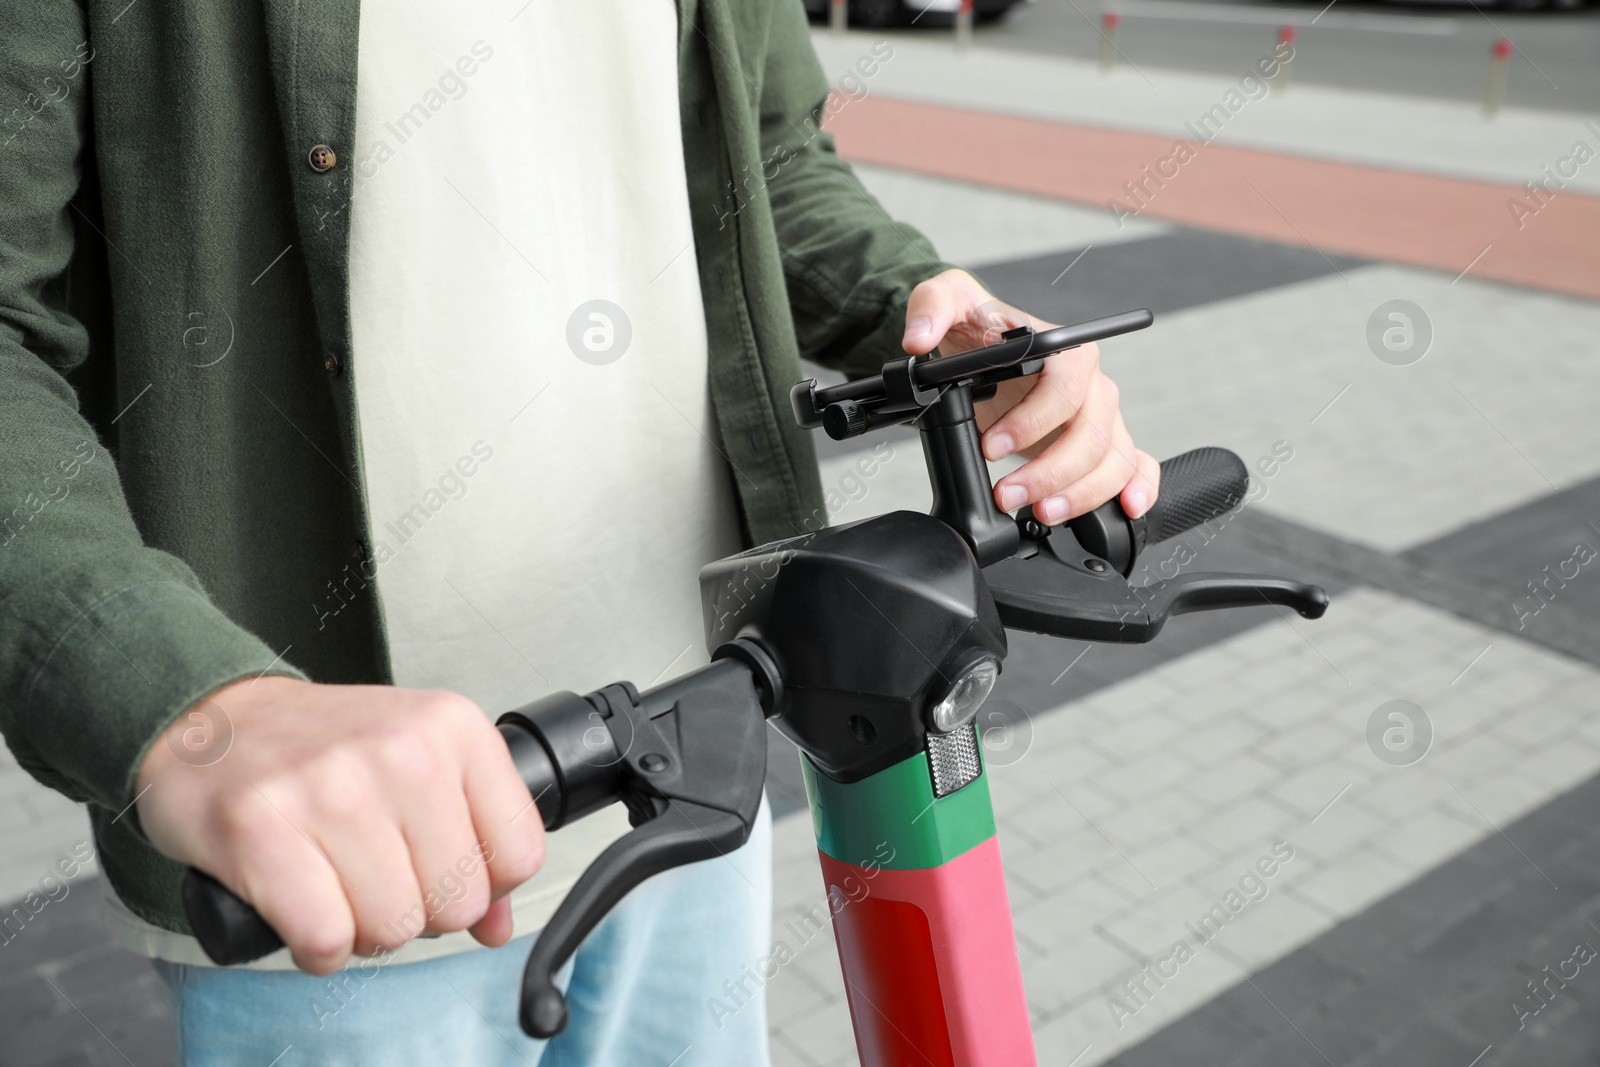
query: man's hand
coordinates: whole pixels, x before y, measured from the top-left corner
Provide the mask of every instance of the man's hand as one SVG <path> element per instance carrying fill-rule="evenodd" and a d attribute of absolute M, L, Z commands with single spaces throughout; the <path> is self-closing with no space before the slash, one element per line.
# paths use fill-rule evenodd
<path fill-rule="evenodd" d="M 543 824 L 496 728 L 476 703 L 453 693 L 373 686 L 331 686 L 276 676 L 234 683 L 211 695 L 174 724 L 150 749 L 137 780 L 139 818 L 146 834 L 161 852 L 210 873 L 251 904 L 281 936 L 301 969 L 319 975 L 338 970 L 353 951 L 368 957 L 397 948 L 417 933 L 468 929 L 484 945 L 503 945 L 512 934 L 508 892 L 537 872 L 545 857 Z"/>
<path fill-rule="evenodd" d="M 1093 343 L 1048 357 L 1040 374 L 1000 383 L 995 398 L 975 405 L 986 458 L 995 461 L 1017 452 L 1031 460 L 995 484 L 995 503 L 1008 513 L 1032 503 L 1035 516 L 1050 526 L 1085 513 L 1117 495 L 1130 518 L 1144 514 L 1156 499 L 1160 471 L 1156 459 L 1134 447 L 1119 409 L 1117 387 L 1099 368 L 1099 347 Z M 909 298 L 903 348 L 912 355 L 937 350 L 942 356 L 997 343 L 1003 331 L 1027 324 L 1040 331 L 1052 326 L 993 298 L 967 272 L 951 269 L 915 287 Z"/>

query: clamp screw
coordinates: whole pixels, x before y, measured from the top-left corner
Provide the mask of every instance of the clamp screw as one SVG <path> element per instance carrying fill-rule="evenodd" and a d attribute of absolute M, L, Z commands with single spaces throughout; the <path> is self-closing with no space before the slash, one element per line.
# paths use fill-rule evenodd
<path fill-rule="evenodd" d="M 656 753 L 648 753 L 639 758 L 639 767 L 647 773 L 661 773 L 668 768 L 670 761 L 663 755 Z"/>
<path fill-rule="evenodd" d="M 867 428 L 867 412 L 862 406 L 853 401 L 846 400 L 831 404 L 823 411 L 823 422 L 825 431 L 835 440 L 843 440 L 863 434 Z"/>
<path fill-rule="evenodd" d="M 1085 561 L 1085 567 L 1089 570 L 1096 573 L 1105 573 L 1108 569 L 1108 565 L 1104 560 L 1097 558 L 1090 558 Z"/>

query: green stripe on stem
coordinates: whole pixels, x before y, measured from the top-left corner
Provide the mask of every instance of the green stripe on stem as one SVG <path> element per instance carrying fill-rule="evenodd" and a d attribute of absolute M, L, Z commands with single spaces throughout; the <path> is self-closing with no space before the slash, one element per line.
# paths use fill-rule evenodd
<path fill-rule="evenodd" d="M 996 829 L 986 773 L 952 794 L 935 800 L 927 755 L 922 752 L 869 777 L 850 784 L 837 783 L 816 769 L 804 754 L 800 759 L 819 849 L 834 858 L 851 864 L 904 870 L 938 867 L 994 836 Z"/>

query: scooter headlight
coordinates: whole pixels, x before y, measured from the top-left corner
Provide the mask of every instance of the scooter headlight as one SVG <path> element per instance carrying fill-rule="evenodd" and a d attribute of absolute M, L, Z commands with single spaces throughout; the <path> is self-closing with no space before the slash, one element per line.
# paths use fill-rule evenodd
<path fill-rule="evenodd" d="M 949 684 L 944 694 L 929 710 L 929 722 L 932 730 L 940 734 L 950 733 L 971 721 L 990 694 L 998 678 L 999 662 L 986 653 L 969 660 Z"/>

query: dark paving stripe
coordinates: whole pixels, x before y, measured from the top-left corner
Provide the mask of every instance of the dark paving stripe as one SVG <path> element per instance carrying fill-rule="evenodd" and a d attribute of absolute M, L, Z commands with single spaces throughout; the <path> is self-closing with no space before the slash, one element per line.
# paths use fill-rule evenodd
<path fill-rule="evenodd" d="M 1160 315 L 1315 279 L 1367 265 L 1368 261 L 1344 256 L 1324 257 L 1314 249 L 1186 227 L 1148 237 L 1029 258 L 974 267 L 973 272 L 998 296 L 1038 317 L 1067 324 L 1144 306 Z"/>
<path fill-rule="evenodd" d="M 1257 549 L 1352 583 L 1368 585 L 1436 607 L 1488 628 L 1600 665 L 1600 559 L 1594 560 L 1535 614 L 1527 615 L 1536 605 L 1522 583 L 1541 575 L 1540 567 L 1568 559 L 1575 543 L 1564 530 L 1582 514 L 1600 514 L 1600 484 L 1598 480 L 1503 514 L 1406 554 L 1394 555 L 1257 510 L 1243 512 L 1234 521 L 1242 538 Z M 1588 544 L 1600 546 L 1591 530 Z"/>
<path fill-rule="evenodd" d="M 1116 1067 L 1328 1067 L 1465 1067 L 1492 1045 L 1477 1067 L 1594 1067 L 1600 1057 L 1600 937 L 1600 780 L 1599 776 L 1558 797 L 1311 942 L 1251 976 L 1109 1062 Z M 1526 983 L 1548 981 L 1544 1002 L 1534 999 Z M 1568 963 L 1578 945 L 1585 946 L 1588 964 Z M 1570 980 L 1546 979 L 1559 969 Z M 1543 1005 L 1524 1020 L 1519 1013 Z"/>
<path fill-rule="evenodd" d="M 1073 248 L 1045 255 L 974 266 L 972 271 L 996 296 L 1044 320 L 1070 324 L 1141 306 L 1162 314 L 1222 301 L 1369 265 L 1368 261 L 1342 256 L 1325 257 L 1311 249 L 1180 226 L 1173 231 L 1134 240 Z M 815 434 L 818 454 L 827 458 L 859 450 L 860 441 L 835 442 L 819 431 Z M 805 372 L 828 384 L 843 380 L 840 374 L 808 364 Z M 897 438 L 914 438 L 915 430 L 897 427 L 885 432 Z"/>
<path fill-rule="evenodd" d="M 1466 572 L 1504 595 L 1503 613 L 1519 631 L 1533 631 L 1536 640 L 1589 650 L 1600 649 L 1596 620 L 1600 620 L 1600 491 L 1600 478 L 1594 478 L 1469 526 L 1409 551 L 1404 557 Z M 1600 662 L 1591 654 L 1589 662 Z"/>
<path fill-rule="evenodd" d="M 1047 713 L 1111 685 L 1283 617 L 1283 609 L 1264 604 L 1260 607 L 1196 613 L 1173 618 L 1151 644 L 1127 645 L 1070 641 L 1042 635 L 1008 632 L 1010 651 L 994 696 L 1014 702 L 1031 714 Z M 1187 545 L 1195 561 L 1182 570 L 1183 575 L 1218 572 L 1284 577 L 1321 584 L 1335 597 L 1352 584 L 1321 569 L 1291 562 L 1254 546 L 1230 523 L 1208 540 L 1202 532 L 1192 531 L 1148 551 L 1145 560 L 1166 558 L 1181 545 Z"/>
<path fill-rule="evenodd" d="M 107 933 L 103 889 L 96 877 L 72 883 L 66 896 L 46 904 L 19 929 L 5 931 L 10 940 L 0 944 L 0 1067 L 127 1067 L 163 1067 L 177 1062 L 175 1014 L 170 995 L 146 960 L 116 945 Z M 2 914 L 9 917 L 21 902 L 11 902 Z"/>

